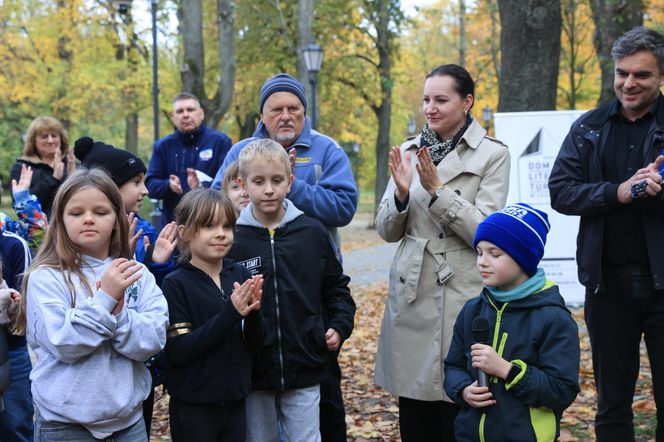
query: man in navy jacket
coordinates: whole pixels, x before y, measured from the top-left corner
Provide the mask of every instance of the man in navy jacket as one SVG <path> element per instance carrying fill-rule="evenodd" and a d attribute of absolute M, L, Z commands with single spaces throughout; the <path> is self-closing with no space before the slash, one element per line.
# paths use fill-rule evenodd
<path fill-rule="evenodd" d="M 231 139 L 225 134 L 203 125 L 204 113 L 197 96 L 184 92 L 175 97 L 173 106 L 172 121 L 177 128 L 176 132 L 156 141 L 150 161 L 145 181 L 150 197 L 163 200 L 162 227 L 173 220 L 174 209 L 184 193 L 200 185 L 209 186 L 210 181 L 206 182 L 197 171 L 213 178 L 232 145 Z"/>

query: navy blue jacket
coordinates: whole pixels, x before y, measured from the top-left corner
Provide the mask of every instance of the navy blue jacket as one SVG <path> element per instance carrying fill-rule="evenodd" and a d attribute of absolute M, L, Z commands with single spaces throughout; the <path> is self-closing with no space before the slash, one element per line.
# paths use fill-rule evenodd
<path fill-rule="evenodd" d="M 456 439 L 462 441 L 498 441 L 502 442 L 547 441 L 557 440 L 562 413 L 574 400 L 579 390 L 578 382 L 580 358 L 578 329 L 560 294 L 557 286 L 548 280 L 543 289 L 525 298 L 500 305 L 492 299 L 485 289 L 481 295 L 466 302 L 456 320 L 450 349 L 445 361 L 444 388 L 449 397 L 462 407 L 455 421 Z M 478 315 L 489 320 L 491 333 L 490 342 L 500 356 L 522 367 L 519 374 L 509 385 L 502 379 L 491 378 L 489 387 L 497 404 L 483 409 L 472 408 L 463 400 L 462 391 L 477 379 L 477 371 L 471 364 L 470 348 L 473 343 L 472 322 Z"/>
<path fill-rule="evenodd" d="M 27 243 L 18 235 L 7 231 L 0 232 L 0 258 L 2 261 L 2 275 L 8 286 L 11 288 L 21 292 L 22 275 L 28 268 L 31 262 L 31 254 Z M 7 333 L 7 339 L 10 350 L 26 345 L 26 340 L 25 336 L 17 336 Z"/>
<path fill-rule="evenodd" d="M 139 230 L 142 230 L 142 237 L 136 242 L 135 259 L 139 262 L 145 264 L 148 269 L 155 277 L 157 285 L 161 287 L 161 284 L 165 276 L 171 272 L 175 266 L 175 257 L 171 256 L 165 263 L 154 263 L 151 259 L 152 253 L 155 244 L 159 236 L 159 232 L 147 221 L 137 216 L 138 222 L 134 234 Z M 150 243 L 149 249 L 146 249 L 143 240 L 146 235 L 149 239 Z"/>
<path fill-rule="evenodd" d="M 206 273 L 188 263 L 181 263 L 163 280 L 162 289 L 168 302 L 170 323 L 165 351 L 167 362 L 166 387 L 173 398 L 192 405 L 221 405 L 246 398 L 251 390 L 251 372 L 252 363 L 249 345 L 259 346 L 262 333 L 259 314 L 253 312 L 244 319 L 229 300 L 235 282 L 241 283 L 250 277 L 248 270 L 225 258 L 221 275 L 223 293 Z"/>
<path fill-rule="evenodd" d="M 620 183 L 610 183 L 603 177 L 602 166 L 603 158 L 612 156 L 613 152 L 607 151 L 606 146 L 611 127 L 609 117 L 619 102 L 615 98 L 612 102 L 586 113 L 574 122 L 562 145 L 549 177 L 549 186 L 552 209 L 567 215 L 581 215 L 577 240 L 577 259 L 579 280 L 585 287 L 598 290 L 602 284 L 602 249 L 604 233 L 604 215 L 621 206 L 616 194 Z M 657 290 L 664 290 L 664 260 L 662 256 L 664 245 L 664 192 L 660 192 L 658 196 L 643 199 L 632 203 L 647 206 L 654 216 L 642 216 L 642 225 L 633 226 L 644 230 L 654 285 Z M 660 95 L 657 105 L 656 117 L 645 138 L 643 163 L 644 167 L 661 154 L 664 143 L 664 98 Z"/>
<path fill-rule="evenodd" d="M 252 214 L 252 204 L 242 211 L 236 227 L 235 242 L 229 256 L 245 266 L 254 274 L 262 274 L 264 279 L 262 301 L 260 313 L 264 320 L 264 344 L 254 365 L 253 386 L 255 390 L 283 390 L 308 387 L 319 383 L 326 377 L 324 366 L 331 354 L 326 345 L 325 333 L 328 328 L 332 328 L 340 334 L 343 341 L 352 333 L 355 307 L 348 285 L 350 278 L 342 273 L 342 267 L 335 255 L 329 235 L 320 222 L 304 215 L 286 199 L 286 213 L 279 226 L 272 233 L 256 221 Z"/>
<path fill-rule="evenodd" d="M 198 130 L 188 133 L 177 131 L 155 142 L 152 156 L 147 171 L 145 182 L 151 198 L 163 199 L 162 227 L 173 220 L 174 210 L 181 197 L 170 190 L 169 185 L 169 176 L 173 174 L 178 176 L 184 193 L 188 191 L 186 168 L 194 168 L 214 178 L 232 144 L 231 139 L 225 134 L 202 125 Z M 208 187 L 211 183 L 202 183 Z"/>

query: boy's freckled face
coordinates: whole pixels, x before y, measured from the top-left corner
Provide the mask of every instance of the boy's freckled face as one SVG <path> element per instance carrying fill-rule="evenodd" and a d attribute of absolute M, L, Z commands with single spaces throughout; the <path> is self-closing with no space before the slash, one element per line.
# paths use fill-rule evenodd
<path fill-rule="evenodd" d="M 527 280 L 528 276 L 512 257 L 500 248 L 492 243 L 482 240 L 477 245 L 477 266 L 481 276 L 484 285 L 491 287 L 499 288 L 505 291 L 511 290 Z"/>
<path fill-rule="evenodd" d="M 260 213 L 270 216 L 278 214 L 283 207 L 283 202 L 291 188 L 292 176 L 288 174 L 283 164 L 276 162 L 258 161 L 254 161 L 248 166 L 246 176 L 243 183 L 255 210 Z"/>
<path fill-rule="evenodd" d="M 144 183 L 144 174 L 140 173 L 125 183 L 119 188 L 122 198 L 125 211 L 127 213 L 133 212 L 137 215 L 140 210 L 144 197 L 148 195 L 148 191 Z"/>

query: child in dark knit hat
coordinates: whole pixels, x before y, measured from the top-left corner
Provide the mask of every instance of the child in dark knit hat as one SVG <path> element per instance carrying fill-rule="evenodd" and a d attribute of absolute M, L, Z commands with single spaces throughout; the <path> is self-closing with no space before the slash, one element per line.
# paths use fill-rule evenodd
<path fill-rule="evenodd" d="M 444 388 L 449 397 L 462 407 L 455 421 L 456 439 L 466 441 L 490 440 L 511 441 L 557 441 L 562 413 L 574 400 L 579 390 L 578 378 L 580 353 L 577 327 L 555 283 L 547 279 L 539 263 L 542 258 L 550 225 L 546 213 L 519 202 L 487 217 L 477 228 L 474 243 L 477 253 L 477 266 L 485 286 L 482 294 L 466 302 L 456 320 L 451 346 L 445 361 Z M 486 375 L 487 386 L 479 386 L 480 370 Z"/>
<path fill-rule="evenodd" d="M 144 197 L 148 195 L 148 191 L 144 184 L 146 169 L 145 165 L 141 159 L 132 153 L 98 141 L 94 141 L 88 137 L 82 137 L 75 142 L 74 153 L 85 167 L 100 167 L 106 170 L 114 182 L 119 188 L 130 223 L 131 243 L 135 245 L 136 260 L 145 264 L 154 275 L 159 286 L 165 275 L 173 269 L 175 264 L 172 256 L 175 249 L 177 232 L 174 222 L 166 225 L 158 235 L 156 229 L 145 220 L 141 219 L 138 215 Z"/>

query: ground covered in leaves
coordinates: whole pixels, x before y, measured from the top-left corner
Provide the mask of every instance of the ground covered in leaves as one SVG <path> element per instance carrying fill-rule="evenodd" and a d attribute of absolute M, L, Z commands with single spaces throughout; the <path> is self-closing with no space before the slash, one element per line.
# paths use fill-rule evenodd
<path fill-rule="evenodd" d="M 352 442 L 381 441 L 399 441 L 398 412 L 396 401 L 388 393 L 375 386 L 373 381 L 374 361 L 387 289 L 385 281 L 373 285 L 351 286 L 357 306 L 354 334 L 344 345 L 340 358 L 340 362 L 345 378 L 342 386 L 346 403 L 348 430 L 348 440 Z M 574 308 L 573 313 L 579 327 L 581 342 L 581 392 L 574 403 L 565 413 L 562 421 L 561 442 L 594 440 L 593 422 L 596 402 L 596 393 L 593 382 L 590 347 L 581 308 Z M 652 394 L 650 370 L 644 346 L 642 346 L 642 364 L 634 400 L 634 407 L 637 442 L 655 441 L 655 408 Z M 368 222 L 363 222 L 342 230 L 343 250 L 345 254 L 353 250 L 380 244 L 381 240 L 374 230 L 367 229 Z M 168 421 L 168 396 L 158 389 L 152 430 L 153 440 L 169 440 Z"/>

